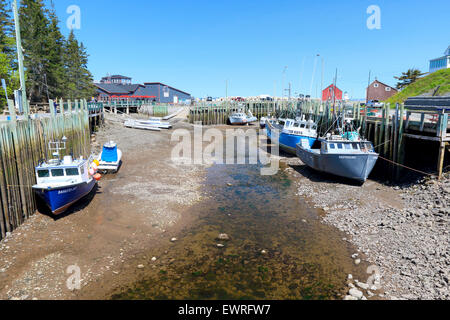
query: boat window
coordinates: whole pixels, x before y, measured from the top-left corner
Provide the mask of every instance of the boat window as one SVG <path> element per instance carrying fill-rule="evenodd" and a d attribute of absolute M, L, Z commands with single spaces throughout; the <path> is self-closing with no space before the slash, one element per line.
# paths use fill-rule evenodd
<path fill-rule="evenodd" d="M 66 176 L 78 176 L 79 174 L 78 168 L 67 168 L 66 171 Z"/>
<path fill-rule="evenodd" d="M 45 178 L 50 177 L 50 175 L 49 170 L 38 170 L 38 177 L 41 178 Z"/>
<path fill-rule="evenodd" d="M 335 149 L 335 144 L 329 144 L 330 149 Z"/>
<path fill-rule="evenodd" d="M 353 149 L 358 150 L 358 144 L 356 143 L 352 143 L 352 145 Z"/>
<path fill-rule="evenodd" d="M 63 177 L 64 175 L 64 170 L 62 169 L 52 169 L 51 171 L 52 177 Z"/>
<path fill-rule="evenodd" d="M 316 130 L 317 128 L 317 126 L 315 124 L 312 128 L 312 130 Z"/>
<path fill-rule="evenodd" d="M 84 167 L 80 167 L 81 176 L 82 175 L 83 175 L 85 171 L 84 172 Z"/>
<path fill-rule="evenodd" d="M 338 149 L 343 149 L 343 145 L 340 143 L 337 144 Z"/>
<path fill-rule="evenodd" d="M 351 144 L 344 144 L 346 150 L 347 149 L 352 149 L 352 148 Z"/>
<path fill-rule="evenodd" d="M 300 127 L 303 128 L 305 128 L 305 124 L 303 122 Z"/>
<path fill-rule="evenodd" d="M 373 145 L 370 143 L 366 143 L 366 148 L 369 150 L 373 150 Z"/>
<path fill-rule="evenodd" d="M 294 127 L 298 128 L 299 127 L 299 123 L 294 123 Z"/>

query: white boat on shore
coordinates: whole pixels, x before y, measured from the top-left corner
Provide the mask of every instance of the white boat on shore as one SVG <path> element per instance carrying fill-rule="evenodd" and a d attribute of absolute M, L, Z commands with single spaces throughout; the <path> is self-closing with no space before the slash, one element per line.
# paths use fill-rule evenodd
<path fill-rule="evenodd" d="M 229 118 L 229 121 L 231 125 L 246 125 L 258 121 L 258 119 L 251 114 L 250 110 L 248 116 L 246 113 L 242 112 L 233 113 Z"/>
<path fill-rule="evenodd" d="M 129 119 L 124 122 L 124 126 L 128 128 L 138 129 L 154 131 L 160 131 L 162 130 L 158 127 L 152 124 L 143 123 L 140 121 L 138 121 L 133 119 Z"/>
<path fill-rule="evenodd" d="M 161 121 L 163 120 L 162 118 L 152 117 L 148 119 L 150 120 L 136 120 L 139 124 L 148 125 L 156 127 L 162 129 L 171 129 L 172 127 L 172 126 L 169 122 L 165 122 Z"/>
<path fill-rule="evenodd" d="M 119 170 L 121 163 L 122 155 L 122 151 L 118 148 L 116 142 L 111 141 L 103 145 L 102 151 L 97 158 L 99 163 L 98 170 L 106 172 L 111 172 L 115 173 Z"/>

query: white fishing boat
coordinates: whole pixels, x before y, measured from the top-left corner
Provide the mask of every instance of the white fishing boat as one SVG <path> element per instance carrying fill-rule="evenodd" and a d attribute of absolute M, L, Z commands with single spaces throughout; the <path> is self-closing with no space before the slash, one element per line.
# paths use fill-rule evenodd
<path fill-rule="evenodd" d="M 90 193 L 96 184 L 101 178 L 100 174 L 96 173 L 97 169 L 92 157 L 85 159 L 82 157 L 74 160 L 70 155 L 60 158 L 60 151 L 66 149 L 66 137 L 59 142 L 49 142 L 49 150 L 53 152 L 54 159 L 42 162 L 35 168 L 37 184 L 32 187 L 35 192 L 46 204 L 54 215 L 59 215 L 66 211 L 70 206 Z"/>
<path fill-rule="evenodd" d="M 115 173 L 119 170 L 121 163 L 122 156 L 122 152 L 114 141 L 111 141 L 103 145 L 102 151 L 97 158 L 99 163 L 98 170 L 105 172 L 111 172 Z"/>
<path fill-rule="evenodd" d="M 229 118 L 229 121 L 231 125 L 246 125 L 255 122 L 259 121 L 258 120 L 257 118 L 253 116 L 253 114 L 249 111 L 248 116 L 246 113 L 242 112 L 233 113 Z"/>

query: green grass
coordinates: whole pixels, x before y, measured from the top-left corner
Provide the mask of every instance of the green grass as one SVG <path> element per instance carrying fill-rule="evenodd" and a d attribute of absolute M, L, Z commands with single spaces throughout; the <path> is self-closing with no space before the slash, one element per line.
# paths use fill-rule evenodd
<path fill-rule="evenodd" d="M 418 80 L 384 102 L 392 104 L 390 105 L 395 105 L 395 103 L 403 103 L 407 98 L 417 96 L 425 93 L 432 92 L 440 85 L 441 86 L 438 92 L 437 91 L 437 96 L 445 94 L 450 92 L 450 69 L 444 69 L 435 72 L 429 75 Z"/>

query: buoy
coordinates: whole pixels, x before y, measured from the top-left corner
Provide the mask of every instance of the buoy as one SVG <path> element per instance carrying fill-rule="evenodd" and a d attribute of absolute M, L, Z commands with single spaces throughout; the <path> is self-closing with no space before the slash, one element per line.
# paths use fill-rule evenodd
<path fill-rule="evenodd" d="M 96 171 L 98 169 L 98 165 L 96 163 L 92 163 L 91 167 Z"/>
<path fill-rule="evenodd" d="M 94 163 L 95 163 L 98 167 L 100 163 L 99 162 L 96 158 L 93 162 Z"/>
<path fill-rule="evenodd" d="M 95 172 L 93 168 L 90 168 L 89 170 L 89 174 L 92 176 L 94 176 Z"/>
<path fill-rule="evenodd" d="M 93 176 L 93 177 L 96 181 L 100 181 L 102 177 L 101 174 L 98 173 Z"/>

